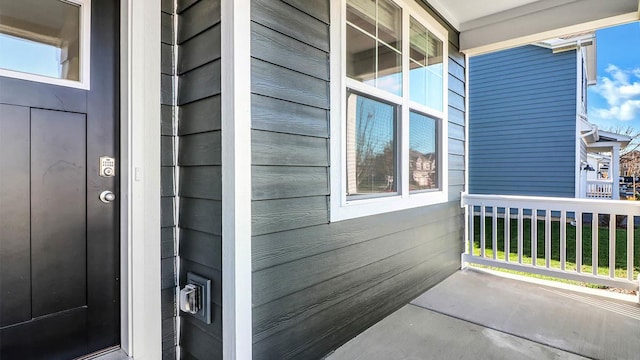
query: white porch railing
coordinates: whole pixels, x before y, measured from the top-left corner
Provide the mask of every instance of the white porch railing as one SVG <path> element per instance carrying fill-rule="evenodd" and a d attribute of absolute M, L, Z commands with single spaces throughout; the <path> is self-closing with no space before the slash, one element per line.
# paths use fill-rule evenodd
<path fill-rule="evenodd" d="M 640 224 L 640 202 L 625 201 L 494 195 L 476 195 L 463 193 L 461 202 L 468 214 L 465 252 L 462 256 L 463 263 L 477 264 L 632 290 L 639 290 L 637 277 L 640 268 L 640 230 L 636 236 L 636 224 Z"/>
<path fill-rule="evenodd" d="M 602 199 L 612 199 L 613 187 L 613 182 L 608 180 L 587 180 L 586 196 L 587 198 Z"/>

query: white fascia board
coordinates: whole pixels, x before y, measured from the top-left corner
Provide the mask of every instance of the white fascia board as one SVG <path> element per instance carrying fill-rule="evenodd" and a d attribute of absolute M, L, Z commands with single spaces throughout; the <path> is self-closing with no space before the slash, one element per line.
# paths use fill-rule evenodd
<path fill-rule="evenodd" d="M 626 135 L 614 133 L 612 132 L 600 130 L 599 132 L 600 134 L 601 135 L 606 137 L 615 139 L 616 141 L 623 142 L 629 142 L 631 141 L 631 137 Z"/>
<path fill-rule="evenodd" d="M 594 142 L 596 143 L 591 143 L 587 144 L 587 151 L 604 152 L 610 152 L 613 148 L 615 146 L 619 147 L 622 145 L 618 142 Z"/>
<path fill-rule="evenodd" d="M 593 45 L 586 46 L 584 50 L 585 52 L 586 74 L 587 81 L 587 85 L 595 85 L 597 80 L 597 54 L 596 50 L 597 42 L 595 36 L 593 40 Z"/>
<path fill-rule="evenodd" d="M 591 0 L 544 0 L 529 4 L 461 24 L 460 43 L 461 51 L 469 55 L 475 55 L 536 42 L 569 34 L 590 31 L 605 27 L 631 22 L 640 19 L 638 8 L 638 0 L 621 0 L 613 1 Z"/>
<path fill-rule="evenodd" d="M 450 25 L 456 29 L 460 29 L 461 25 L 460 21 L 451 13 L 446 5 L 443 5 L 443 3 L 446 4 L 446 0 L 426 0 L 427 3 L 447 21 Z"/>

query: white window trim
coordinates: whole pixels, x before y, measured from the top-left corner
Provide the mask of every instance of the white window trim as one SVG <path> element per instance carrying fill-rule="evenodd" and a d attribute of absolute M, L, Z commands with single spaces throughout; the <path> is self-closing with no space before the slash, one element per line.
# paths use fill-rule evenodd
<path fill-rule="evenodd" d="M 80 50 L 80 81 L 61 79 L 24 72 L 0 68 L 0 76 L 49 84 L 88 90 L 90 89 L 90 58 L 91 36 L 91 0 L 59 0 L 57 1 L 69 3 L 80 6 L 80 32 L 79 36 Z"/>
<path fill-rule="evenodd" d="M 331 128 L 330 149 L 331 161 L 330 174 L 331 178 L 330 217 L 331 222 L 442 203 L 448 201 L 448 31 L 433 18 L 419 5 L 412 1 L 393 0 L 403 8 L 403 24 L 408 23 L 410 15 L 421 22 L 443 42 L 443 104 L 441 112 L 411 103 L 413 109 L 439 118 L 437 139 L 438 139 L 440 190 L 409 194 L 409 172 L 408 168 L 409 158 L 409 126 L 402 126 L 398 137 L 401 141 L 400 163 L 401 179 L 402 183 L 398 195 L 354 200 L 348 200 L 346 193 L 346 161 L 343 156 L 346 152 L 346 91 L 347 85 L 352 88 L 364 90 L 361 83 L 346 78 L 346 42 L 343 38 L 346 33 L 346 0 L 341 0 L 339 6 L 333 6 L 331 10 L 331 41 L 334 45 L 330 54 L 331 74 L 330 92 L 331 96 L 331 111 L 330 120 Z M 399 97 L 383 91 L 367 87 L 363 93 L 385 99 L 391 99 L 395 102 L 406 105 L 407 100 L 398 101 Z M 402 115 L 400 122 L 408 124 L 409 107 L 402 105 Z M 405 70 L 403 74 L 403 94 L 407 94 L 409 75 Z M 403 34 L 403 49 L 408 49 L 409 37 Z M 403 55 L 403 69 L 408 68 L 408 57 Z"/>

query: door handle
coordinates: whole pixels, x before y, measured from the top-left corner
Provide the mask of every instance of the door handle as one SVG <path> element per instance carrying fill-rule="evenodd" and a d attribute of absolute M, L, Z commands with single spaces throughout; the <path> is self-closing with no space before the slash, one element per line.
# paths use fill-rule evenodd
<path fill-rule="evenodd" d="M 108 190 L 104 190 L 99 196 L 100 200 L 104 203 L 109 203 L 113 202 L 116 198 L 115 194 L 112 192 Z"/>

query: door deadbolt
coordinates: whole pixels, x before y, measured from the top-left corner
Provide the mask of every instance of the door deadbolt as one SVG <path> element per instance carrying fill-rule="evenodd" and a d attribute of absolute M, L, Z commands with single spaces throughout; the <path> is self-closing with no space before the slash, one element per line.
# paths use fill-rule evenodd
<path fill-rule="evenodd" d="M 115 158 L 107 156 L 101 156 L 99 159 L 99 175 L 102 177 L 111 177 L 115 176 Z"/>
<path fill-rule="evenodd" d="M 106 190 L 99 195 L 100 200 L 105 203 L 110 203 L 114 201 L 116 197 L 114 193 L 110 191 Z"/>

